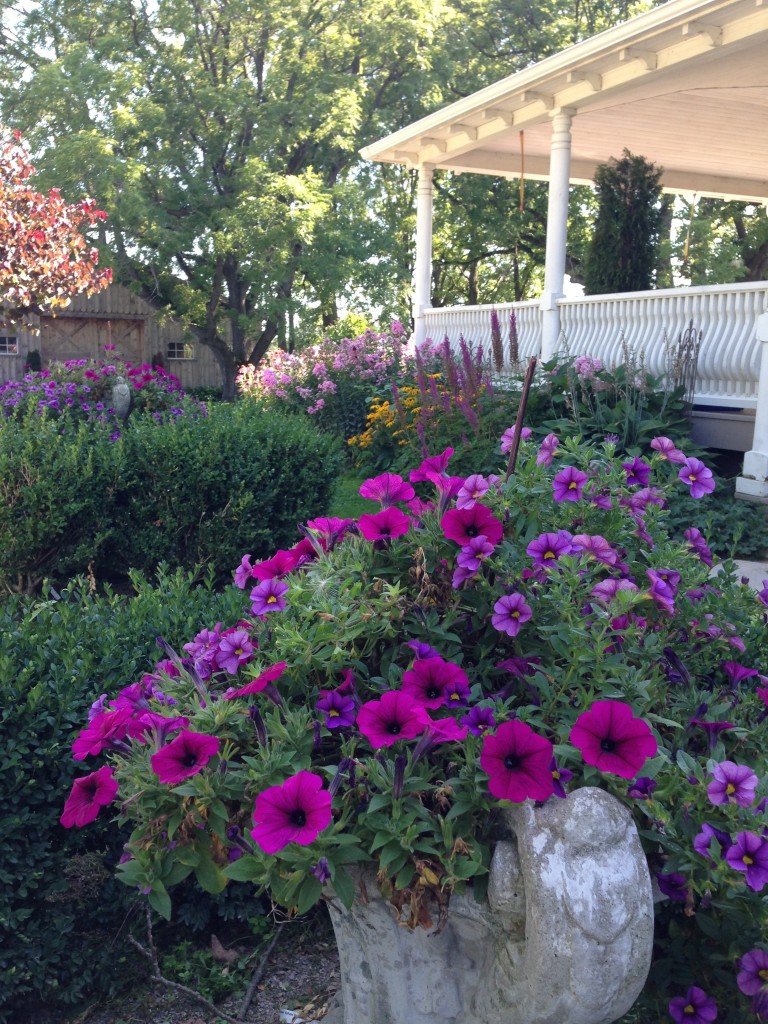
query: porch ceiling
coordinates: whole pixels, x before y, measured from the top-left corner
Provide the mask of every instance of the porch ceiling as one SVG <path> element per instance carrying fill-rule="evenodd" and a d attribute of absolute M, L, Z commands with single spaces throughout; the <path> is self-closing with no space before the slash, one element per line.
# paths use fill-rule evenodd
<path fill-rule="evenodd" d="M 664 168 L 663 185 L 668 190 L 768 202 L 768 0 L 672 0 L 481 90 L 361 150 L 366 159 L 519 178 L 522 164 L 526 178 L 548 179 L 552 113 L 560 109 L 572 112 L 571 182 L 591 184 L 596 166 L 626 148 Z"/>

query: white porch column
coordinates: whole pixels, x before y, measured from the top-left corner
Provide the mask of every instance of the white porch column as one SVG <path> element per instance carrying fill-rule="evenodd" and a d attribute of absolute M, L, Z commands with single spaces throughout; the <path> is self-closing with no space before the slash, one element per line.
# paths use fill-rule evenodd
<path fill-rule="evenodd" d="M 565 267 L 570 169 L 572 110 L 563 107 L 552 115 L 552 129 L 546 239 L 544 292 L 541 299 L 542 325 L 541 356 L 543 360 L 551 359 L 557 351 L 561 328 L 558 301 L 563 295 Z"/>
<path fill-rule="evenodd" d="M 768 503 L 768 311 L 758 317 L 756 327 L 756 336 L 761 345 L 761 352 L 757 404 L 752 449 L 745 453 L 742 475 L 737 477 L 735 495 L 740 498 Z"/>
<path fill-rule="evenodd" d="M 413 292 L 413 304 L 414 340 L 417 345 L 425 340 L 426 332 L 424 309 L 430 306 L 431 296 L 432 246 L 433 184 L 433 165 L 425 164 L 419 167 L 417 195 L 415 257 Z"/>

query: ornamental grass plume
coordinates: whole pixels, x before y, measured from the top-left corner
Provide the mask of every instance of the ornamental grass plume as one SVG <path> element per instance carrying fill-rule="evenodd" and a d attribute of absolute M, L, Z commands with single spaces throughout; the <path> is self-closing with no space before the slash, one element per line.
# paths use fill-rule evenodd
<path fill-rule="evenodd" d="M 641 833 L 651 876 L 660 879 L 655 948 L 660 970 L 644 998 L 648 1019 L 712 1020 L 712 1008 L 764 997 L 739 991 L 737 962 L 761 946 L 768 922 L 767 711 L 765 601 L 722 564 L 711 578 L 700 522 L 679 542 L 665 529 L 675 497 L 706 476 L 690 459 L 683 482 L 666 438 L 629 474 L 612 445 L 550 435 L 544 459 L 537 441 L 522 436 L 515 474 L 451 476 L 451 448 L 425 458 L 409 475 L 381 474 L 363 483 L 362 493 L 382 507 L 356 521 L 320 516 L 301 526 L 295 546 L 259 563 L 246 556 L 233 570 L 243 609 L 234 623 L 204 623 L 179 656 L 166 647 L 164 659 L 114 697 L 99 697 L 73 748 L 92 773 L 77 780 L 61 818 L 65 827 L 83 827 L 109 805 L 130 833 L 118 876 L 168 917 L 174 883 L 192 873 L 209 892 L 245 881 L 292 913 L 303 913 L 330 891 L 351 906 L 359 866 L 372 870 L 413 928 L 429 917 L 428 906 L 468 889 L 485 900 L 489 863 L 497 842 L 509 839 L 501 809 L 527 801 L 532 815 L 551 799 L 568 801 L 576 787 L 600 786 L 622 801 Z"/>

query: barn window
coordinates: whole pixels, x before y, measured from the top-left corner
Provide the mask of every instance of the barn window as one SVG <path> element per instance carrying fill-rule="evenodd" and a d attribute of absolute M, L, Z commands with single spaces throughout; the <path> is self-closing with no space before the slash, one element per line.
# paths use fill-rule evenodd
<path fill-rule="evenodd" d="M 18 351 L 17 336 L 9 334 L 0 334 L 0 355 L 17 355 Z M 8 329 L 7 325 L 0 324 L 0 331 Z"/>
<path fill-rule="evenodd" d="M 190 360 L 195 358 L 195 348 L 194 343 L 190 342 L 176 341 L 169 341 L 167 348 L 167 358 L 170 360 Z"/>

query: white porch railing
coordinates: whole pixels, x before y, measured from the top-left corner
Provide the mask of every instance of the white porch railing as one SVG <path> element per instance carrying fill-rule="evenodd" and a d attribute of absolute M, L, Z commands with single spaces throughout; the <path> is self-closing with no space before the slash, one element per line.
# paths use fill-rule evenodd
<path fill-rule="evenodd" d="M 609 367 L 622 362 L 622 341 L 644 355 L 647 369 L 655 375 L 663 375 L 667 364 L 667 345 L 674 344 L 691 321 L 702 337 L 695 394 L 696 404 L 737 408 L 756 408 L 761 346 L 756 337 L 756 318 L 768 308 L 768 281 L 754 283 L 659 290 L 560 300 L 561 344 L 572 355 L 586 355 L 601 359 Z M 455 344 L 460 336 L 490 352 L 491 334 L 489 306 L 431 308 L 425 311 L 427 336 L 437 341 L 446 336 Z M 497 305 L 505 350 L 508 354 L 508 324 L 510 311 L 515 310 L 520 358 L 525 358 L 540 351 L 541 316 L 537 301 Z"/>

